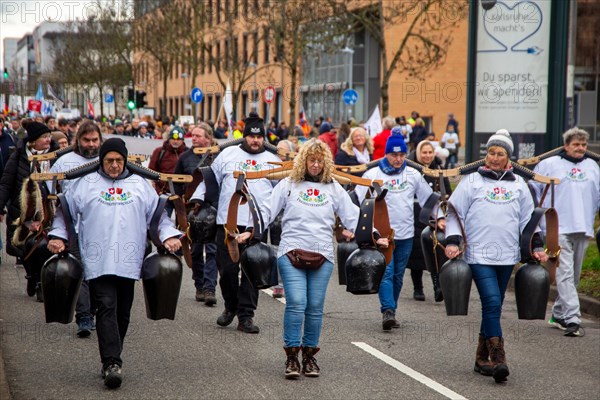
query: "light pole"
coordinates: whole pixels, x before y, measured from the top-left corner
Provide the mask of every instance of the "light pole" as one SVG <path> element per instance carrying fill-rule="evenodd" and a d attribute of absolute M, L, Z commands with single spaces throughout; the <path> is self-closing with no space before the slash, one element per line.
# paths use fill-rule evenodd
<path fill-rule="evenodd" d="M 351 48 L 347 46 L 341 50 L 343 53 L 347 53 L 349 57 L 349 63 L 348 84 L 348 88 L 352 90 L 353 80 L 353 59 L 354 49 Z M 348 105 L 348 120 L 352 118 L 354 105 L 350 105 L 349 107 Z"/>
<path fill-rule="evenodd" d="M 252 106 L 252 110 L 250 111 L 256 111 L 254 112 L 258 113 L 258 92 L 256 79 L 257 71 L 257 64 L 250 62 L 247 66 L 254 69 L 254 87 L 252 95 L 253 99 Z"/>
<path fill-rule="evenodd" d="M 188 78 L 188 74 L 185 72 L 184 71 L 181 75 L 181 76 L 183 80 L 183 103 L 182 107 L 183 109 L 183 113 L 181 114 L 185 115 L 186 110 L 188 110 L 188 107 L 187 102 L 188 96 L 186 92 L 187 88 L 186 81 L 187 76 Z"/>

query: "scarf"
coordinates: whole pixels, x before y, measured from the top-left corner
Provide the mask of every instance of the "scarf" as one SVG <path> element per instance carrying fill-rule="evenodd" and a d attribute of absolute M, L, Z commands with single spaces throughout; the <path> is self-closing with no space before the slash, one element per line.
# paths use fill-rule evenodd
<path fill-rule="evenodd" d="M 264 145 L 258 150 L 252 150 L 245 140 L 240 144 L 240 148 L 246 152 L 250 154 L 259 154 L 265 151 L 266 150 Z"/>
<path fill-rule="evenodd" d="M 36 150 L 27 146 L 26 147 L 26 152 L 28 156 L 43 154 L 44 154 L 48 153 L 49 149 L 41 150 Z M 39 168 L 38 167 L 39 172 L 44 173 L 48 172 L 50 168 L 50 161 L 46 160 L 44 161 L 38 162 Z"/>
<path fill-rule="evenodd" d="M 395 175 L 401 173 L 404 169 L 406 165 L 406 161 L 403 162 L 402 166 L 398 168 L 394 168 L 388 161 L 386 157 L 383 157 L 379 162 L 379 167 L 385 174 L 390 175 Z"/>
<path fill-rule="evenodd" d="M 304 177 L 304 180 L 308 182 L 321 182 L 322 177 L 323 173 L 320 174 L 316 176 L 313 176 L 311 175 L 307 172 Z"/>
<path fill-rule="evenodd" d="M 366 164 L 370 162 L 370 158 L 369 156 L 368 149 L 365 147 L 363 151 L 361 152 L 355 147 L 352 148 L 352 149 L 356 157 L 358 163 L 361 164 Z"/>
<path fill-rule="evenodd" d="M 579 163 L 586 159 L 587 157 L 587 155 L 583 155 L 585 156 L 581 158 L 570 157 L 572 156 L 567 155 L 566 150 L 562 149 L 559 153 L 558 155 L 562 158 L 575 164 Z"/>
<path fill-rule="evenodd" d="M 478 173 L 484 177 L 489 179 L 496 180 L 515 181 L 516 179 L 513 170 L 512 165 L 509 164 L 508 168 L 504 170 L 498 171 L 492 170 L 484 166 L 478 168 Z"/>

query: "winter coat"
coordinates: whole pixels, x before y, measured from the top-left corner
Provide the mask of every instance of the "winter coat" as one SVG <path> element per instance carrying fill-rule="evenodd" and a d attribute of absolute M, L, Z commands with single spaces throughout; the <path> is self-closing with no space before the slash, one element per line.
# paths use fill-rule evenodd
<path fill-rule="evenodd" d="M 335 165 L 352 166 L 356 165 L 360 165 L 362 163 L 359 163 L 356 156 L 353 152 L 349 153 L 350 152 L 346 151 L 344 147 L 342 147 L 335 157 Z M 370 155 L 370 159 L 372 160 L 373 159 L 372 155 Z"/>
<path fill-rule="evenodd" d="M 11 132 L 7 129 L 3 129 L 0 135 L 0 175 L 1 177 L 5 166 L 7 163 L 10 156 L 10 147 L 16 147 L 17 139 L 12 136 Z"/>
<path fill-rule="evenodd" d="M 387 140 L 391 134 L 391 130 L 384 130 L 373 138 L 374 151 L 373 154 L 372 159 L 379 159 L 384 157 Z"/>
<path fill-rule="evenodd" d="M 26 148 L 26 142 L 22 139 L 17 142 L 17 148 L 10 156 L 0 180 L 0 213 L 4 214 L 5 207 L 8 212 L 9 220 L 14 220 L 20 217 L 20 204 L 19 197 L 24 180 L 30 176 L 31 170 L 31 164 L 27 157 Z M 58 149 L 58 145 L 52 141 L 50 146 L 49 153 Z"/>
<path fill-rule="evenodd" d="M 331 151 L 333 159 L 334 158 L 335 158 L 338 151 L 337 134 L 333 132 L 327 132 L 318 136 L 318 139 L 327 144 L 329 147 Z"/>
<path fill-rule="evenodd" d="M 188 150 L 184 142 L 180 147 L 176 149 L 171 146 L 168 140 L 166 140 L 161 147 L 156 148 L 153 152 L 150 159 L 148 167 L 149 168 L 158 172 L 173 174 L 178 161 L 182 153 Z M 158 194 L 162 194 L 164 190 L 168 190 L 168 184 L 165 182 L 160 182 L 156 181 L 154 186 Z"/>
<path fill-rule="evenodd" d="M 175 168 L 174 173 L 177 174 L 193 175 L 194 172 L 199 165 L 198 165 L 202 156 L 197 155 L 193 152 L 193 148 L 190 148 L 180 156 Z M 175 184 L 175 190 L 177 195 L 184 195 L 187 184 L 179 184 Z M 207 160 L 203 166 L 210 166 L 213 160 L 214 155 L 209 155 Z"/>

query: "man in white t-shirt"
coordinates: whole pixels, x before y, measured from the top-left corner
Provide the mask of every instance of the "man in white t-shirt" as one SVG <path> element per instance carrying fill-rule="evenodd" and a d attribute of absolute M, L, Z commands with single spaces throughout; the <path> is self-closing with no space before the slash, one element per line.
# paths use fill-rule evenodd
<path fill-rule="evenodd" d="M 447 127 L 447 130 L 442 137 L 441 142 L 441 146 L 449 151 L 449 155 L 446 162 L 445 168 L 453 168 L 456 166 L 458 159 L 458 149 L 460 146 L 459 138 L 458 134 L 454 130 L 454 126 L 449 124 Z"/>

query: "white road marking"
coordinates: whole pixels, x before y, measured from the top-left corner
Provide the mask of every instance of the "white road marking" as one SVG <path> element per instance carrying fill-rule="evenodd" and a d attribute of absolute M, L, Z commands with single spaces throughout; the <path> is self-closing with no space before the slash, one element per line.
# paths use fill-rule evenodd
<path fill-rule="evenodd" d="M 401 372 L 410 377 L 425 385 L 450 399 L 468 400 L 466 398 L 431 379 L 383 353 L 367 344 L 363 342 L 352 342 L 352 344 L 371 354 L 372 355 Z"/>
<path fill-rule="evenodd" d="M 273 293 L 272 289 L 266 288 L 268 289 L 262 289 L 261 291 L 266 294 L 272 297 L 273 297 Z M 286 304 L 286 302 L 285 297 L 283 298 L 278 298 L 274 299 L 276 300 L 282 303 L 282 304 Z"/>

